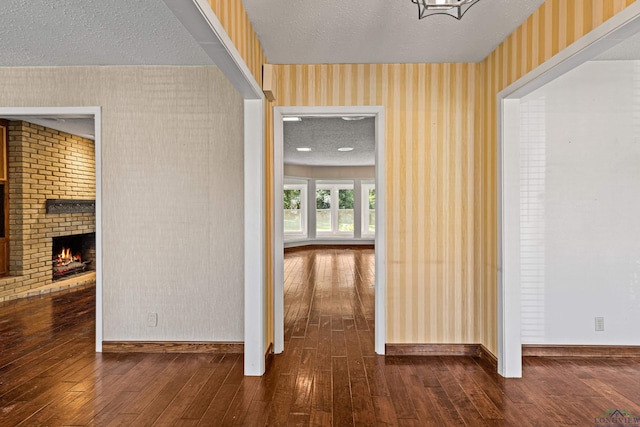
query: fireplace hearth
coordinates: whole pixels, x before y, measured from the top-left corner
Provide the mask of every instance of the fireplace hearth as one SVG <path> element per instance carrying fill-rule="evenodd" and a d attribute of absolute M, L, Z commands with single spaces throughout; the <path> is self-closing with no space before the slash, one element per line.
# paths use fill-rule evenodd
<path fill-rule="evenodd" d="M 55 281 L 71 275 L 80 273 L 91 270 L 95 270 L 95 233 L 80 234 L 57 237 L 53 237 L 52 248 L 52 279 Z"/>

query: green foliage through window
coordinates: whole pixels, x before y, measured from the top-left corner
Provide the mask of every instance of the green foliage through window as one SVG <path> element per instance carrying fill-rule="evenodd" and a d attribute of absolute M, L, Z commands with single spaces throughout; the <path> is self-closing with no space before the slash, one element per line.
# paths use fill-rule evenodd
<path fill-rule="evenodd" d="M 299 209 L 301 205 L 301 190 L 297 189 L 284 189 L 284 209 Z"/>
<path fill-rule="evenodd" d="M 316 209 L 331 209 L 331 190 L 327 189 L 317 189 L 316 192 Z"/>

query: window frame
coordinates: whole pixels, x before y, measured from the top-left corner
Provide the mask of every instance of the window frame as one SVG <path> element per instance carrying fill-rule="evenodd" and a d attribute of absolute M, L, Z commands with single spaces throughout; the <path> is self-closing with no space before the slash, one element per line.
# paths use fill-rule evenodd
<path fill-rule="evenodd" d="M 283 228 L 284 240 L 300 239 L 307 238 L 308 234 L 308 227 L 307 223 L 308 213 L 308 199 L 307 195 L 308 183 L 285 183 L 283 187 L 283 204 L 284 202 L 284 190 L 300 190 L 300 207 L 301 231 L 287 231 L 284 227 L 284 203 L 283 206 Z"/>
<path fill-rule="evenodd" d="M 317 205 L 314 210 L 314 215 L 316 215 L 316 237 L 319 238 L 337 237 L 348 238 L 355 238 L 355 219 L 354 222 L 354 231 L 339 231 L 339 220 L 338 216 L 339 206 L 339 190 L 350 190 L 355 191 L 355 186 L 353 181 L 340 181 L 318 180 L 316 183 L 316 195 L 318 190 L 330 190 L 331 198 L 331 231 L 322 231 L 317 229 Z M 355 205 L 353 209 L 355 215 Z"/>
<path fill-rule="evenodd" d="M 375 221 L 374 224 L 374 230 L 373 232 L 369 230 L 369 226 L 371 225 L 369 221 L 369 191 L 372 190 L 376 191 L 375 182 L 362 182 L 361 185 L 361 237 L 375 237 Z M 373 210 L 377 212 L 377 192 L 376 195 L 376 204 Z"/>

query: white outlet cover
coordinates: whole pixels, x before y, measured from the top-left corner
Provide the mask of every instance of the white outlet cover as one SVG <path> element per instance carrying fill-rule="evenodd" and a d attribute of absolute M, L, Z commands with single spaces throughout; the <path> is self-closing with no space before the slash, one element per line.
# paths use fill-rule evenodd
<path fill-rule="evenodd" d="M 156 327 L 157 325 L 158 318 L 157 313 L 148 313 L 147 318 L 147 326 L 150 327 Z"/>

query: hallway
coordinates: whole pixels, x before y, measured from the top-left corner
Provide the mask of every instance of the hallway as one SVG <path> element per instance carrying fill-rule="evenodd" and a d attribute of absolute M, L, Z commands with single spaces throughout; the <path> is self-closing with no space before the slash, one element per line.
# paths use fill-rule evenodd
<path fill-rule="evenodd" d="M 286 288 L 286 345 L 284 354 L 274 356 L 268 373 L 262 377 L 243 377 L 241 354 L 94 354 L 95 289 L 48 295 L 0 304 L 0 426 L 9 426 L 297 426 L 355 426 L 387 425 L 408 426 L 591 426 L 608 411 L 618 409 L 640 417 L 640 359 L 569 359 L 525 358 L 523 379 L 505 380 L 482 360 L 468 357 L 384 357 L 373 354 L 373 298 L 374 254 L 372 249 L 321 249 L 292 251 L 285 256 Z"/>

